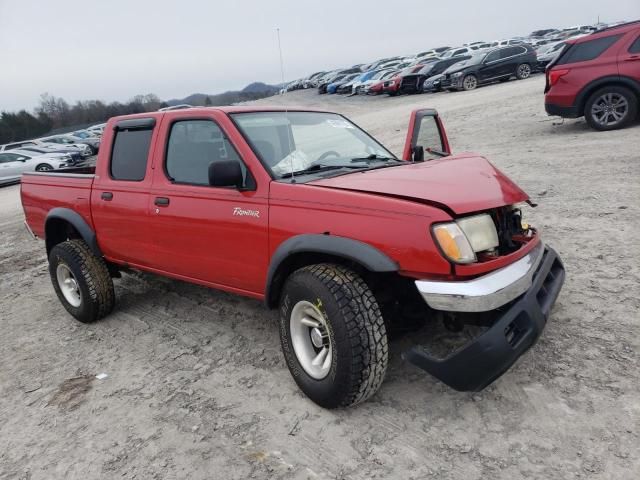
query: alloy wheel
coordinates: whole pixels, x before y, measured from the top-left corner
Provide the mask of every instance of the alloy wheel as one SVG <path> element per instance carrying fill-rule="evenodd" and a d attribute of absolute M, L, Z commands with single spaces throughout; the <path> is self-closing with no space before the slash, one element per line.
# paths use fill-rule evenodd
<path fill-rule="evenodd" d="M 531 69 L 529 65 L 527 64 L 523 64 L 518 67 L 518 77 L 521 79 L 525 79 L 529 77 L 531 73 Z"/>
<path fill-rule="evenodd" d="M 596 99 L 591 108 L 591 114 L 595 122 L 603 126 L 609 127 L 619 124 L 626 116 L 629 109 L 629 105 L 627 99 L 622 95 L 618 93 L 605 93 Z"/>
<path fill-rule="evenodd" d="M 476 88 L 477 84 L 477 79 L 473 76 L 468 76 L 464 78 L 463 82 L 463 86 L 465 90 L 471 90 Z"/>

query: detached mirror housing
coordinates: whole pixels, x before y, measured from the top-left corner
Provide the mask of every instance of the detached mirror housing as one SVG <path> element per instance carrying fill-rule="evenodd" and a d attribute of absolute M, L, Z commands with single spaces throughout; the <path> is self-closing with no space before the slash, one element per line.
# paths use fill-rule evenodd
<path fill-rule="evenodd" d="M 423 162 L 424 160 L 424 147 L 420 145 L 416 145 L 418 146 L 413 147 L 412 156 L 412 161 L 415 162 Z"/>
<path fill-rule="evenodd" d="M 208 172 L 210 185 L 218 187 L 234 187 L 239 189 L 243 189 L 243 177 L 241 167 L 239 162 L 235 160 L 224 160 L 210 163 Z"/>

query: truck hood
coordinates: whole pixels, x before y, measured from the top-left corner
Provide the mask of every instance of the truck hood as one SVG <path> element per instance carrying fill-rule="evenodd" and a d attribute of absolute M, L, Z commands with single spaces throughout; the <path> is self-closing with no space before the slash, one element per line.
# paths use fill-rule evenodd
<path fill-rule="evenodd" d="M 470 152 L 419 163 L 408 163 L 404 166 L 397 166 L 353 173 L 309 182 L 309 185 L 384 195 L 430 204 L 458 215 L 514 204 L 528 200 L 528 195 L 486 159 Z"/>

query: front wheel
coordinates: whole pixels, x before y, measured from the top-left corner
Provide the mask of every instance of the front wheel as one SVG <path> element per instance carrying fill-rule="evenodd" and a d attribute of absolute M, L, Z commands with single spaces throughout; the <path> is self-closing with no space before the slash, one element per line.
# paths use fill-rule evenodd
<path fill-rule="evenodd" d="M 478 83 L 477 79 L 475 75 L 468 75 L 464 77 L 462 85 L 463 86 L 463 90 L 466 91 L 472 90 L 476 88 Z"/>
<path fill-rule="evenodd" d="M 584 115 L 586 121 L 592 128 L 602 131 L 612 130 L 624 127 L 630 123 L 637 115 L 638 101 L 633 92 L 626 88 L 617 86 L 608 86 L 600 89 L 590 96 L 585 105 Z"/>
<path fill-rule="evenodd" d="M 45 172 L 52 171 L 53 169 L 53 167 L 51 165 L 47 164 L 41 164 L 36 167 L 36 171 L 41 172 Z"/>
<path fill-rule="evenodd" d="M 75 239 L 63 242 L 53 247 L 49 256 L 49 270 L 54 289 L 59 299 L 67 311 L 80 322 L 87 323 L 100 319 L 110 313 L 113 308 L 115 301 L 114 286 L 105 261 L 100 257 L 96 256 L 82 240 Z"/>
<path fill-rule="evenodd" d="M 526 64 L 521 64 L 517 67 L 516 74 L 516 78 L 520 80 L 528 78 L 531 74 L 531 69 L 530 65 L 525 63 Z"/>
<path fill-rule="evenodd" d="M 313 401 L 324 408 L 333 408 L 349 406 L 366 400 L 378 390 L 385 376 L 388 359 L 388 352 L 386 328 L 376 299 L 366 283 L 354 272 L 342 266 L 330 264 L 318 264 L 298 269 L 287 279 L 280 302 L 280 336 L 286 363 L 299 388 Z"/>

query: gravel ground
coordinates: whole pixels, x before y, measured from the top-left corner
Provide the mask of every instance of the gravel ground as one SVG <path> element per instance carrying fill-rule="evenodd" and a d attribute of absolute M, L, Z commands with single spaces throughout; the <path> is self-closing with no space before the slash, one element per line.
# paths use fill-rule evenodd
<path fill-rule="evenodd" d="M 567 281 L 542 338 L 509 372 L 480 394 L 454 392 L 400 358 L 406 339 L 391 342 L 390 371 L 380 391 L 369 402 L 347 410 L 324 411 L 307 400 L 296 387 L 283 361 L 274 316 L 259 302 L 145 274 L 127 275 L 116 283 L 117 306 L 113 315 L 93 325 L 81 325 L 71 318 L 56 299 L 48 277 L 43 243 L 30 240 L 23 227 L 18 186 L 0 188 L 0 479 L 179 478 L 275 478 L 292 479 L 321 478 L 482 479 L 555 478 L 634 479 L 640 478 L 639 237 L 640 125 L 607 134 L 591 131 L 581 119 L 557 125 L 543 112 L 542 77 L 465 92 L 393 98 L 348 98 L 301 92 L 259 102 L 312 106 L 344 112 L 399 154 L 403 143 L 410 109 L 435 106 L 443 117 L 454 151 L 472 150 L 483 153 L 531 194 L 540 207 L 527 210 L 526 217 L 560 253 L 567 267 Z M 425 331 L 431 345 L 447 340 L 446 333 L 434 325 Z"/>

